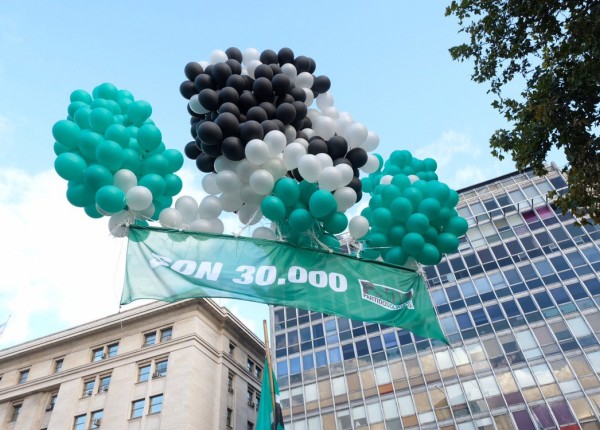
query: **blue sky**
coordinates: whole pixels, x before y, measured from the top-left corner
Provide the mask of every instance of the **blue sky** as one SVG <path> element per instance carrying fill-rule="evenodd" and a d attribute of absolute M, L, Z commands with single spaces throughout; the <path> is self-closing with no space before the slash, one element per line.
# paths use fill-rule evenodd
<path fill-rule="evenodd" d="M 29 0 L 3 3 L 0 11 L 0 217 L 4 230 L 0 255 L 2 271 L 0 278 L 0 322 L 12 317 L 0 341 L 0 349 L 98 318 L 118 311 L 126 240 L 109 237 L 106 218 L 94 221 L 65 200 L 66 183 L 53 172 L 52 124 L 65 117 L 71 91 L 79 89 L 90 91 L 102 82 L 110 82 L 153 105 L 152 119 L 161 130 L 167 147 L 181 150 L 190 139 L 186 101 L 178 94 L 186 62 L 208 60 L 213 50 L 231 47 L 279 50 L 284 45 L 317 61 L 316 73 L 330 76 L 335 106 L 380 135 L 379 153 L 387 158 L 394 149 L 408 149 L 420 158 L 429 157 L 438 160 L 440 180 L 456 189 L 515 170 L 511 161 L 500 162 L 489 154 L 488 138 L 496 128 L 504 126 L 502 118 L 491 108 L 485 86 L 470 82 L 471 64 L 452 62 L 447 49 L 462 40 L 455 18 L 444 18 L 445 1 L 420 1 L 270 2 L 259 0 L 248 2 L 153 1 L 43 2 Z M 261 320 L 267 316 L 267 306 L 228 301 L 227 305 L 259 334 L 262 330 Z M 201 175 L 188 159 L 181 174 L 185 184 L 183 194 L 199 193 Z M 563 156 L 556 154 L 552 160 L 562 165 Z"/>

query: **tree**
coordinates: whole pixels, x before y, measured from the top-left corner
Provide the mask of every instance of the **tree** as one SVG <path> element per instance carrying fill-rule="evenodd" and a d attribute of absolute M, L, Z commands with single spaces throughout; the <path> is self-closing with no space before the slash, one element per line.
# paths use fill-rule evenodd
<path fill-rule="evenodd" d="M 600 1 L 574 0 L 458 0 L 451 3 L 446 10 L 446 16 L 455 15 L 463 33 L 469 35 L 469 42 L 450 48 L 452 58 L 459 61 L 470 60 L 474 62 L 473 82 L 490 84 L 488 92 L 495 96 L 492 106 L 504 115 L 512 129 L 498 129 L 490 138 L 491 153 L 501 160 L 509 153 L 520 171 L 530 166 L 538 176 L 547 173 L 544 164 L 549 151 L 554 147 L 562 149 L 568 161 L 563 171 L 568 177 L 569 188 L 567 193 L 556 198 L 555 203 L 565 213 L 569 211 L 583 224 L 590 221 L 600 224 Z"/>

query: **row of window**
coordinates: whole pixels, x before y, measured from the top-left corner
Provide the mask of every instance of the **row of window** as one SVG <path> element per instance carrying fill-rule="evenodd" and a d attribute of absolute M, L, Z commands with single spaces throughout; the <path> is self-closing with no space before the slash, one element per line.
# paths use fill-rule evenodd
<path fill-rule="evenodd" d="M 140 418 L 145 414 L 149 415 L 161 413 L 163 405 L 163 394 L 153 396 L 150 396 L 147 403 L 145 398 L 132 401 L 130 415 L 130 419 L 136 419 Z M 96 429 L 100 428 L 104 414 L 104 410 L 98 410 L 90 412 L 89 416 L 89 427 L 85 425 L 88 421 L 88 414 L 77 415 L 74 419 L 73 430 L 77 430 Z"/>
<path fill-rule="evenodd" d="M 229 408 L 227 408 L 226 413 L 226 427 L 229 429 L 233 428 L 234 421 L 233 414 L 233 409 Z M 247 421 L 246 430 L 254 430 L 254 423 L 250 421 Z"/>

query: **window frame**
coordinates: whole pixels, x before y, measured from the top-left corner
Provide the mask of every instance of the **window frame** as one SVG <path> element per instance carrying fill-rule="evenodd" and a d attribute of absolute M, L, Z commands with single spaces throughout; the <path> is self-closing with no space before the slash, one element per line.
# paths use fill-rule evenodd
<path fill-rule="evenodd" d="M 131 420 L 136 419 L 143 417 L 145 409 L 145 398 L 141 398 L 143 399 L 138 399 L 131 402 L 132 404 L 130 418 Z M 138 416 L 136 413 L 137 411 L 141 411 Z"/>
<path fill-rule="evenodd" d="M 149 400 L 149 404 L 148 415 L 154 414 L 158 414 L 162 412 L 162 410 L 164 402 L 164 396 L 162 393 L 150 397 Z M 157 410 L 153 411 L 153 408 L 158 406 L 160 410 Z M 159 400 L 159 402 L 155 403 L 156 400 Z"/>
<path fill-rule="evenodd" d="M 25 368 L 27 369 L 23 369 L 19 370 L 19 374 L 17 382 L 17 385 L 21 385 L 26 383 L 29 377 L 30 372 L 30 368 Z"/>

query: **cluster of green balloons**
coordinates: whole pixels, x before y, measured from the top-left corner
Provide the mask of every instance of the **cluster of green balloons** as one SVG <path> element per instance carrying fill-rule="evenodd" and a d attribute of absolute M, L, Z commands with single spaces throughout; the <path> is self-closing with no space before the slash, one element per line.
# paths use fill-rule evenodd
<path fill-rule="evenodd" d="M 104 83 L 94 88 L 92 95 L 81 89 L 71 93 L 67 119 L 56 122 L 51 130 L 55 140 L 54 151 L 57 156 L 54 166 L 58 174 L 68 181 L 67 199 L 74 206 L 84 208 L 86 214 L 93 218 L 116 214 L 124 210 L 134 210 L 142 217 L 157 219 L 162 209 L 171 206 L 173 197 L 182 190 L 182 180 L 174 173 L 183 166 L 183 156 L 178 150 L 165 148 L 160 131 L 150 118 L 152 111 L 150 104 L 141 100 L 135 100 L 132 94 L 109 83 Z"/>
<path fill-rule="evenodd" d="M 458 193 L 437 180 L 437 163 L 431 157 L 420 161 L 407 150 L 395 150 L 384 164 L 382 169 L 362 179 L 363 189 L 371 194 L 370 205 L 361 212 L 361 216 L 368 221 L 369 230 L 362 238 L 366 244 L 363 257 L 374 259 L 380 257 L 390 264 L 405 265 L 410 256 L 423 265 L 434 265 L 440 262 L 443 253 L 453 253 L 458 249 L 459 237 L 465 234 L 468 228 L 466 220 L 458 215 L 454 208 L 459 200 Z"/>

